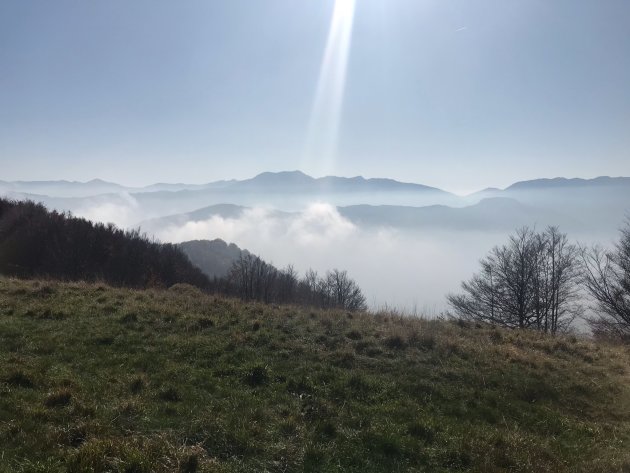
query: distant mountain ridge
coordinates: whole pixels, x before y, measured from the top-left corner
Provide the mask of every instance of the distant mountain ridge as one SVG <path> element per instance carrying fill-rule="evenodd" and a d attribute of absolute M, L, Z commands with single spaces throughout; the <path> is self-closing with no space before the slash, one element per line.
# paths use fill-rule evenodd
<path fill-rule="evenodd" d="M 381 178 L 375 178 L 367 179 L 361 176 L 349 177 L 326 176 L 319 178 L 314 178 L 300 171 L 273 173 L 269 172 L 260 174 L 251 179 L 235 182 L 231 188 L 238 190 L 257 189 L 273 186 L 274 190 L 288 190 L 304 192 L 313 191 L 335 191 L 339 192 L 368 191 L 382 191 L 386 190 L 395 191 L 411 191 L 432 192 L 444 194 L 452 194 L 440 189 L 420 184 L 402 182 L 391 179 Z"/>
<path fill-rule="evenodd" d="M 262 173 L 250 179 L 223 181 L 197 185 L 177 184 L 157 184 L 136 190 L 99 180 L 82 183 L 66 181 L 47 181 L 9 183 L 0 181 L 0 195 L 16 200 L 30 200 L 43 203 L 47 208 L 65 211 L 96 221 L 114 222 L 129 229 L 140 222 L 141 228 L 157 233 L 165 226 L 182 225 L 190 221 L 204 221 L 215 215 L 236 220 L 246 208 L 267 208 L 272 215 L 281 219 L 292 213 L 300 212 L 316 202 L 325 202 L 338 208 L 343 215 L 366 223 L 419 228 L 432 227 L 464 229 L 471 228 L 503 228 L 510 225 L 542 225 L 548 222 L 574 229 L 613 233 L 630 213 L 630 177 L 603 177 L 591 179 L 552 178 L 517 182 L 504 189 L 489 188 L 474 194 L 461 197 L 432 187 L 386 179 L 345 178 L 332 176 L 314 178 L 299 171 L 274 173 Z M 509 199 L 494 202 L 486 199 Z M 109 191 L 101 195 L 96 191 Z"/>
<path fill-rule="evenodd" d="M 564 227 L 575 227 L 577 222 L 568 217 L 547 209 L 525 205 L 512 198 L 495 197 L 484 199 L 477 203 L 469 206 L 456 208 L 440 205 L 421 207 L 389 206 L 373 206 L 363 205 L 344 207 L 339 208 L 340 214 L 355 224 L 360 226 L 377 227 L 385 226 L 394 228 L 419 229 L 431 228 L 445 230 L 463 231 L 467 230 L 480 231 L 509 231 L 514 228 L 525 225 L 560 225 Z"/>
<path fill-rule="evenodd" d="M 494 231 L 509 231 L 521 225 L 559 225 L 574 228 L 580 226 L 580 222 L 566 215 L 547 209 L 523 204 L 514 199 L 501 197 L 484 199 L 472 205 L 458 208 L 441 205 L 420 207 L 387 205 L 357 205 L 336 207 L 339 214 L 354 224 L 366 228 L 387 227 L 414 230 L 425 229 Z M 145 221 L 139 224 L 140 228 L 149 234 L 158 232 L 169 227 L 179 227 L 191 222 L 199 223 L 217 217 L 236 220 L 244 217 L 250 208 L 236 205 L 214 205 L 192 212 Z M 277 219 L 288 220 L 300 214 L 292 212 L 270 211 L 270 215 Z"/>
<path fill-rule="evenodd" d="M 74 196 L 88 196 L 111 193 L 123 192 L 127 190 L 124 186 L 99 179 L 94 179 L 86 182 L 70 181 L 65 180 L 49 181 L 16 181 L 10 182 L 4 181 L 0 181 L 0 192 L 6 195 L 10 193 L 36 194 L 55 197 Z"/>
<path fill-rule="evenodd" d="M 252 178 L 243 180 L 222 180 L 201 184 L 171 183 L 158 183 L 140 187 L 131 187 L 96 179 L 84 182 L 62 180 L 40 181 L 0 181 L 0 191 L 61 196 L 63 192 L 67 194 L 78 190 L 102 193 L 123 192 L 135 193 L 156 192 L 171 192 L 194 191 L 217 189 L 229 189 L 235 191 L 252 190 L 295 191 L 299 192 L 325 190 L 349 191 L 372 190 L 409 190 L 433 192 L 451 194 L 438 188 L 420 184 L 403 182 L 385 178 L 375 178 L 367 179 L 361 176 L 349 177 L 326 176 L 319 178 L 312 177 L 300 171 L 286 171 L 284 172 L 266 172 L 259 174 Z M 42 190 L 48 190 L 48 194 Z"/>
<path fill-rule="evenodd" d="M 404 182 L 387 178 L 365 178 L 361 176 L 349 177 L 329 176 L 314 178 L 300 171 L 263 172 L 252 178 L 243 180 L 221 180 L 200 184 L 172 183 L 157 183 L 141 187 L 130 187 L 99 179 L 95 179 L 85 182 L 61 180 L 41 181 L 0 181 L 0 193 L 11 193 L 31 194 L 55 197 L 92 196 L 103 194 L 126 192 L 132 194 L 140 194 L 161 192 L 170 193 L 214 191 L 233 193 L 244 192 L 304 193 L 321 192 L 415 192 L 432 193 L 456 197 L 452 193 L 438 188 L 417 183 Z M 602 176 L 591 179 L 555 177 L 520 181 L 502 189 L 492 187 L 474 193 L 469 196 L 493 194 L 522 190 L 589 187 L 596 186 L 630 186 L 630 177 L 617 177 Z"/>
<path fill-rule="evenodd" d="M 528 189 L 553 188 L 565 188 L 588 187 L 597 186 L 620 185 L 626 185 L 630 186 L 630 177 L 617 177 L 601 176 L 592 179 L 574 178 L 566 178 L 562 177 L 538 179 L 533 180 L 516 182 L 505 189 L 506 191 Z"/>
<path fill-rule="evenodd" d="M 161 216 L 189 211 L 212 205 L 227 203 L 249 206 L 262 205 L 281 208 L 288 203 L 294 204 L 290 210 L 296 210 L 313 199 L 332 199 L 336 205 L 348 205 L 362 203 L 379 204 L 385 197 L 386 203 L 407 203 L 410 198 L 413 205 L 442 204 L 457 205 L 458 197 L 445 191 L 425 185 L 400 182 L 390 179 L 366 179 L 360 176 L 348 178 L 332 176 L 314 178 L 299 171 L 273 173 L 263 173 L 247 180 L 223 180 L 202 184 L 173 184 L 163 183 L 135 188 L 96 180 L 85 183 L 62 181 L 14 182 L 0 182 L 0 196 L 21 200 L 30 199 L 60 210 L 81 211 L 89 202 L 72 201 L 67 199 L 99 199 L 103 197 L 119 201 L 121 196 L 134 199 L 144 209 L 147 216 Z"/>

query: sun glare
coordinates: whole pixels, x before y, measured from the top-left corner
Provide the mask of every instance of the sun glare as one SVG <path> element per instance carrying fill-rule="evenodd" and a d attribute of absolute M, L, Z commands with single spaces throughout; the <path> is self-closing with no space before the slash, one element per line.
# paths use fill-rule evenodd
<path fill-rule="evenodd" d="M 353 16 L 354 12 L 355 2 L 357 0 L 336 0 L 335 5 L 335 18 L 345 18 Z"/>
<path fill-rule="evenodd" d="M 305 153 L 305 168 L 317 171 L 321 173 L 333 172 L 342 110 L 348 63 L 355 12 L 356 0 L 336 0 L 326 48 L 320 71 L 318 86 L 311 117 Z"/>

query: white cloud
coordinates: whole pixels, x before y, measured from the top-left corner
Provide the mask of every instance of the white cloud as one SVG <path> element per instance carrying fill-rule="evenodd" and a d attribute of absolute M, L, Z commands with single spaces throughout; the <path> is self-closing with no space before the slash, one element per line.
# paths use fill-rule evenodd
<path fill-rule="evenodd" d="M 267 208 L 254 208 L 247 210 L 238 218 L 213 217 L 204 221 L 192 221 L 162 229 L 156 235 L 161 241 L 178 242 L 190 240 L 221 238 L 247 249 L 280 267 L 292 264 L 302 273 L 311 267 L 321 273 L 333 268 L 346 269 L 364 290 L 370 304 L 375 307 L 392 306 L 411 311 L 415 309 L 434 314 L 445 309 L 445 294 L 458 289 L 461 280 L 469 277 L 476 268 L 478 259 L 496 242 L 487 235 L 442 233 L 422 235 L 389 228 L 370 230 L 356 226 L 340 214 L 334 206 L 322 202 L 311 204 L 301 212 L 282 216 Z"/>
<path fill-rule="evenodd" d="M 340 215 L 338 211 L 334 206 L 324 203 L 314 203 L 301 212 L 287 215 L 280 215 L 266 208 L 253 208 L 245 210 L 239 218 L 226 218 L 217 215 L 203 221 L 189 221 L 181 225 L 172 225 L 156 232 L 156 236 L 162 241 L 179 242 L 197 239 L 208 239 L 221 238 L 230 242 L 246 242 L 251 246 L 256 246 L 256 241 L 287 242 L 303 249 L 314 246 L 323 247 L 347 239 L 357 232 L 356 226 Z"/>
<path fill-rule="evenodd" d="M 348 220 L 342 217 L 334 206 L 324 203 L 317 203 L 309 206 L 306 210 L 290 221 L 287 232 L 296 244 L 302 247 L 314 246 L 325 246 L 336 242 L 345 240 L 357 233 L 357 227 Z"/>
<path fill-rule="evenodd" d="M 126 228 L 131 226 L 138 220 L 139 205 L 135 198 L 128 193 L 117 194 L 121 201 L 117 201 L 105 200 L 101 202 L 88 201 L 85 206 L 80 207 L 73 212 L 77 217 L 81 217 L 96 222 L 113 223 L 122 228 Z"/>

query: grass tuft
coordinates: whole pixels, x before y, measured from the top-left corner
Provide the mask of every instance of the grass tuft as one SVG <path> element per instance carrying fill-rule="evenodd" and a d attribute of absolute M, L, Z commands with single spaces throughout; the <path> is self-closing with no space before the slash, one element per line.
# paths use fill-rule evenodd
<path fill-rule="evenodd" d="M 67 389 L 63 389 L 50 393 L 47 395 L 44 401 L 44 406 L 51 408 L 60 408 L 64 407 L 69 406 L 72 400 L 72 393 Z"/>
<path fill-rule="evenodd" d="M 6 383 L 11 386 L 15 387 L 31 389 L 35 388 L 35 384 L 32 380 L 31 377 L 20 370 L 11 372 L 5 379 Z"/>
<path fill-rule="evenodd" d="M 182 397 L 178 390 L 172 387 L 168 387 L 160 391 L 158 397 L 162 400 L 168 402 L 182 402 Z"/>
<path fill-rule="evenodd" d="M 267 366 L 257 365 L 248 370 L 245 375 L 244 378 L 245 381 L 249 386 L 254 387 L 262 386 L 268 383 L 270 378 Z"/>

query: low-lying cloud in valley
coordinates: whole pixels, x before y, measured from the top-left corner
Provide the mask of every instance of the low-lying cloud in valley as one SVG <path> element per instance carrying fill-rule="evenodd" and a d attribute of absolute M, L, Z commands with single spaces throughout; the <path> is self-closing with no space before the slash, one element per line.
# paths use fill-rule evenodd
<path fill-rule="evenodd" d="M 281 267 L 291 264 L 302 273 L 311 267 L 321 273 L 333 268 L 346 269 L 364 290 L 372 307 L 392 306 L 410 312 L 417 310 L 433 315 L 445 309 L 445 294 L 458 289 L 460 279 L 469 277 L 475 269 L 478 258 L 491 247 L 489 235 L 479 233 L 409 232 L 387 227 L 367 229 L 354 224 L 340 214 L 336 207 L 327 203 L 318 202 L 310 205 L 300 213 L 280 214 L 269 208 L 245 209 L 238 218 L 214 215 L 208 219 L 175 224 L 154 230 L 153 234 L 162 241 L 177 243 L 187 241 L 220 238 L 253 252 Z M 497 242 L 504 236 L 496 235 Z"/>
<path fill-rule="evenodd" d="M 118 193 L 115 200 L 111 199 L 94 202 L 87 201 L 84 205 L 79 206 L 73 213 L 77 216 L 96 222 L 113 223 L 122 228 L 128 228 L 133 227 L 138 220 L 142 210 L 136 199 L 128 193 Z"/>

